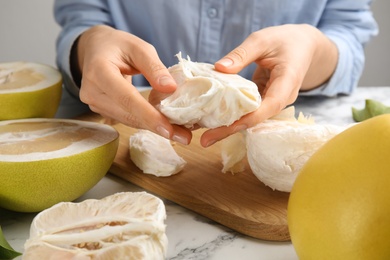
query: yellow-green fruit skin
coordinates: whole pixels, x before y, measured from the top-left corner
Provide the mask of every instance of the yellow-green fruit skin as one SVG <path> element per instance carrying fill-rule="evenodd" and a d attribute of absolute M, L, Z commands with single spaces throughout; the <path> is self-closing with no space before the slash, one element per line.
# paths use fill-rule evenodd
<path fill-rule="evenodd" d="M 27 162 L 0 162 L 0 207 L 19 212 L 37 212 L 50 207 L 57 203 L 64 201 L 71 201 L 77 198 L 93 187 L 98 182 L 103 178 L 109 169 L 115 157 L 119 142 L 119 138 L 116 139 L 104 145 L 85 152 L 64 157 L 46 160 Z"/>
<path fill-rule="evenodd" d="M 8 93 L 0 94 L 0 120 L 20 119 L 25 118 L 50 118 L 54 117 L 58 109 L 61 100 L 62 90 L 62 80 L 52 86 L 42 89 L 34 91 L 24 92 L 20 92 Z"/>
<path fill-rule="evenodd" d="M 312 156 L 302 169 L 294 184 L 288 203 L 288 225 L 293 245 L 300 259 L 333 259 L 353 260 L 366 259 L 390 259 L 390 115 L 386 114 L 369 119 L 353 126 L 331 139 Z"/>

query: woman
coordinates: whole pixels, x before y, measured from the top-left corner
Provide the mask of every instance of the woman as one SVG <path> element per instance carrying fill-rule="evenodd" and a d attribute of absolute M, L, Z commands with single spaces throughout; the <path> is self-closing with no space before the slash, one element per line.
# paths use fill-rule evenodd
<path fill-rule="evenodd" d="M 370 10 L 371 0 L 244 0 L 240 1 L 228 0 L 109 0 L 56 0 L 54 9 L 56 20 L 62 27 L 57 46 L 57 63 L 64 76 L 66 88 L 96 112 L 133 127 L 146 129 L 187 145 L 191 139 L 191 132 L 183 127 L 170 124 L 166 118 L 140 96 L 135 86 L 150 85 L 157 93 L 172 93 L 177 86 L 166 68 L 176 63 L 174 55 L 180 51 L 195 61 L 214 63 L 217 70 L 227 73 L 238 73 L 252 80 L 258 85 L 263 101 L 259 109 L 241 118 L 230 126 L 207 130 L 202 136 L 201 144 L 206 147 L 238 131 L 255 125 L 279 112 L 286 106 L 293 103 L 299 94 L 333 96 L 340 93 L 349 94 L 354 90 L 364 67 L 364 46 L 377 32 L 377 26 Z"/>

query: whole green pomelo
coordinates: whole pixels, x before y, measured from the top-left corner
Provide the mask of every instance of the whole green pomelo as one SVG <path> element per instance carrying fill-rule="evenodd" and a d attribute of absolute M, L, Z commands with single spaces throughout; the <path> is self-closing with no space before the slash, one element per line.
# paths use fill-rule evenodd
<path fill-rule="evenodd" d="M 345 260 L 372 259 L 390 259 L 390 113 L 372 118 L 352 126 L 343 132 L 337 135 L 320 148 L 306 163 L 295 181 L 290 196 L 288 206 L 288 224 L 292 242 L 300 259 L 341 259 Z"/>
<path fill-rule="evenodd" d="M 102 179 L 109 169 L 115 157 L 119 141 L 119 134 L 113 127 L 103 124 L 67 119 L 20 119 L 0 122 L 0 207 L 19 212 L 37 212 L 63 201 L 71 201 L 79 197 L 95 185 L 98 181 Z"/>
<path fill-rule="evenodd" d="M 0 63 L 0 120 L 5 120 L 27 118 L 49 118 L 54 117 L 58 109 L 60 103 L 62 92 L 62 77 L 59 71 L 51 66 L 30 62 L 10 62 L 10 63 Z"/>

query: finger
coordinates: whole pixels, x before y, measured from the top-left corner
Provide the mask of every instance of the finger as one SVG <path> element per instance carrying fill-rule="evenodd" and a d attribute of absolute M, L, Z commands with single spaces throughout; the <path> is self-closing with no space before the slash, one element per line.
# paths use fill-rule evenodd
<path fill-rule="evenodd" d="M 170 93 L 174 91 L 177 86 L 175 81 L 164 64 L 162 62 L 159 57 L 155 48 L 151 45 L 147 43 L 136 37 L 135 38 L 135 43 L 142 47 L 136 49 L 131 51 L 130 55 L 131 57 L 130 61 L 135 68 L 143 74 L 150 84 L 154 89 L 160 92 L 166 93 Z"/>
<path fill-rule="evenodd" d="M 126 125 L 136 128 L 140 128 L 149 130 L 165 137 L 186 144 L 190 142 L 192 136 L 190 130 L 184 131 L 172 126 L 167 119 L 150 104 L 138 91 L 134 86 L 130 83 L 113 67 L 107 67 L 104 73 L 99 74 L 91 80 L 83 79 L 83 85 L 80 92 L 80 98 L 83 102 L 88 104 L 92 110 L 106 117 L 112 118 Z M 89 92 L 85 91 L 88 86 Z M 96 87 L 101 85 L 101 88 Z"/>
<path fill-rule="evenodd" d="M 261 41 L 261 34 L 262 33 L 258 32 L 253 33 L 247 38 L 237 47 L 221 59 L 215 63 L 216 70 L 227 73 L 237 73 L 254 61 L 263 56 L 263 51 L 261 47 L 262 46 Z"/>
<path fill-rule="evenodd" d="M 248 128 L 248 126 L 243 123 L 242 124 L 237 121 L 235 123 L 229 126 L 224 126 L 208 130 L 203 133 L 200 139 L 200 144 L 204 147 L 208 147 L 225 138 L 237 132 L 244 130 Z M 247 116 L 250 116 L 248 115 L 250 114 L 246 115 Z M 245 116 L 244 117 L 241 118 L 243 119 Z"/>
<path fill-rule="evenodd" d="M 188 129 L 183 126 L 176 125 L 172 125 L 173 129 L 173 134 L 171 138 L 172 141 L 178 142 L 182 144 L 187 145 L 191 142 L 192 137 L 192 133 L 190 129 Z"/>
<path fill-rule="evenodd" d="M 146 119 L 141 120 L 133 118 L 127 113 L 129 112 L 134 113 L 134 108 L 139 109 L 149 105 L 134 86 L 131 83 L 131 75 L 122 75 L 123 68 L 117 66 L 117 64 L 109 63 L 104 60 L 98 60 L 93 67 L 87 70 L 83 78 L 82 86 L 80 92 L 80 99 L 96 111 L 100 107 L 99 113 L 101 114 L 113 107 L 117 106 L 121 107 L 123 111 L 117 110 L 116 119 L 125 124 L 137 128 L 149 128 L 145 125 L 140 123 Z M 104 94 L 108 96 L 106 103 L 102 101 Z M 145 115 L 149 118 L 153 119 L 152 115 Z M 148 109 L 144 111 L 147 113 Z"/>
<path fill-rule="evenodd" d="M 215 69 L 222 72 L 229 73 L 237 73 L 240 71 L 251 62 L 249 57 L 250 55 L 247 50 L 245 45 L 244 42 L 221 59 L 215 63 Z"/>
<path fill-rule="evenodd" d="M 139 103 L 142 101 L 139 97 L 140 95 L 137 89 L 128 81 L 122 75 L 118 67 L 112 64 L 108 65 L 104 63 L 96 63 L 96 66 L 92 70 L 88 70 L 84 75 L 82 81 L 82 85 L 80 91 L 80 99 L 85 103 L 93 107 L 104 107 L 108 110 L 111 107 L 119 106 L 128 111 L 133 107 L 137 107 L 137 105 L 143 105 Z"/>
<path fill-rule="evenodd" d="M 263 68 L 259 66 L 256 66 L 256 68 L 253 74 L 252 81 L 257 85 L 259 93 L 263 98 L 265 95 L 265 90 L 269 87 L 270 77 L 270 73 L 269 69 Z"/>
<path fill-rule="evenodd" d="M 113 104 L 109 106 L 90 106 L 91 110 L 102 115 L 104 117 L 112 120 L 121 122 L 122 123 L 138 129 L 146 129 L 167 138 L 185 145 L 189 144 L 192 138 L 192 134 L 190 130 L 183 127 L 170 124 L 167 119 L 158 112 L 147 102 L 144 103 L 146 108 L 139 107 L 139 109 L 134 109 L 130 111 L 125 111 L 122 107 L 118 106 L 105 94 L 101 94 L 98 99 L 103 104 Z M 149 119 L 145 122 L 144 122 L 145 118 Z M 109 122 L 108 120 L 103 122 Z"/>
<path fill-rule="evenodd" d="M 95 99 L 99 101 L 94 103 L 89 104 L 90 109 L 106 118 L 110 118 L 123 124 L 136 128 L 140 128 L 145 129 L 149 128 L 147 124 L 143 122 L 142 118 L 142 114 L 141 107 L 138 109 L 132 109 L 131 112 L 123 109 L 124 108 L 120 106 L 113 100 L 105 94 L 101 93 L 97 95 L 95 95 Z"/>

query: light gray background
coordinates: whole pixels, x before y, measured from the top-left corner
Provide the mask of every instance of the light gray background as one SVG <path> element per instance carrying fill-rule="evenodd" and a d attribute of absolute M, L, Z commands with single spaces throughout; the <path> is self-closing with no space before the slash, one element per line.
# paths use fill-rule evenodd
<path fill-rule="evenodd" d="M 57 35 L 60 29 L 53 17 L 52 6 L 54 1 L 50 0 L 0 0 L 0 62 L 15 61 L 21 60 L 39 62 L 55 66 L 55 43 Z M 373 4 L 373 11 L 378 23 L 380 27 L 380 33 L 366 48 L 366 64 L 365 69 L 359 84 L 361 86 L 390 86 L 390 17 L 389 13 L 390 9 L 390 0 L 375 0 Z"/>

